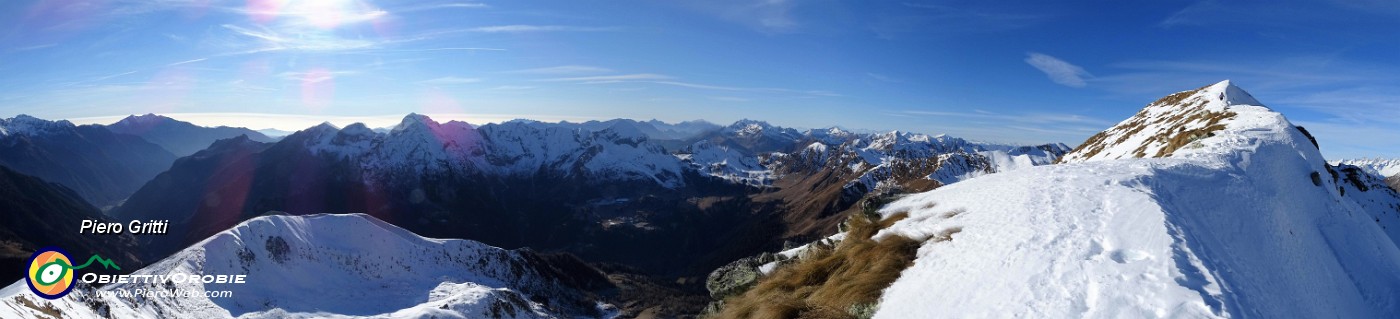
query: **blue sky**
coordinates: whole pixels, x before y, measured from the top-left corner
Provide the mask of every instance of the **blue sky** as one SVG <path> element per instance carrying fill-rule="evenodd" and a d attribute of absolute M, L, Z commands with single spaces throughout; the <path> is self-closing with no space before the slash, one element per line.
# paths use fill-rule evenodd
<path fill-rule="evenodd" d="M 388 125 L 409 111 L 481 123 L 521 117 L 548 121 L 623 118 L 674 120 L 706 119 L 719 124 L 750 117 L 792 127 L 839 127 L 940 133 L 980 140 L 1019 143 L 1062 142 L 1073 145 L 1129 116 L 1158 97 L 1229 79 L 1316 134 L 1329 157 L 1400 156 L 1400 3 L 1392 1 L 1079 1 L 1066 3 L 983 1 L 795 1 L 791 0 L 645 1 L 452 1 L 107 0 L 101 1 L 5 1 L 0 13 L 0 118 L 21 114 L 83 122 L 109 122 L 126 114 L 163 113 L 201 123 L 296 129 L 324 120 Z"/>

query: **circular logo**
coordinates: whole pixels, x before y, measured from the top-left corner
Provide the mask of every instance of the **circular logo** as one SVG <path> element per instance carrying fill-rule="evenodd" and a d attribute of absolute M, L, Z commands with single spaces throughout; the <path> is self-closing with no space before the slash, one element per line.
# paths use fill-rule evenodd
<path fill-rule="evenodd" d="M 71 259 L 65 251 L 56 247 L 46 247 L 35 252 L 29 259 L 26 282 L 33 293 L 47 299 L 57 299 L 69 293 L 73 289 L 74 271 Z"/>

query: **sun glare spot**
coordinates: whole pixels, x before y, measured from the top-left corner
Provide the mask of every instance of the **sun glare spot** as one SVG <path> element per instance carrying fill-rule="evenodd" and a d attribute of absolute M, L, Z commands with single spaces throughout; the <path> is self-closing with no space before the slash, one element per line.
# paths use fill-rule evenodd
<path fill-rule="evenodd" d="M 251 20 L 260 24 L 267 24 L 277 19 L 292 25 L 299 25 L 304 27 L 329 30 L 348 25 L 364 22 L 375 22 L 388 15 L 386 11 L 378 9 L 371 5 L 358 1 L 346 0 L 249 0 L 247 7 L 247 12 Z"/>
<path fill-rule="evenodd" d="M 301 80 L 301 97 L 304 106 L 313 111 L 321 111 L 328 107 L 331 103 L 335 95 L 334 73 L 327 69 L 323 68 L 317 68 L 308 71 L 303 74 Z"/>

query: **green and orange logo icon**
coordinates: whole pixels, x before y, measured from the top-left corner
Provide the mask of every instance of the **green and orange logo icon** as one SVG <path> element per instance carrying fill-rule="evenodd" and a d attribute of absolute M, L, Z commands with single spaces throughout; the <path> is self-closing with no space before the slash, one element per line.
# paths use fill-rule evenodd
<path fill-rule="evenodd" d="M 66 251 L 56 247 L 47 247 L 37 251 L 30 257 L 27 270 L 26 280 L 32 292 L 41 297 L 48 299 L 56 299 L 65 296 L 73 289 L 75 277 L 75 270 L 86 268 L 94 262 L 98 262 L 105 267 L 120 270 L 113 262 L 95 254 L 85 263 L 78 266 L 73 266 L 72 260 Z"/>

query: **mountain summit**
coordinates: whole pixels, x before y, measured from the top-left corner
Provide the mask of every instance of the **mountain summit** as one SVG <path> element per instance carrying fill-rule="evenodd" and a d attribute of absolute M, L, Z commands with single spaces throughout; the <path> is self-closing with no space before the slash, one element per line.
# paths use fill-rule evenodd
<path fill-rule="evenodd" d="M 1153 102 L 1133 116 L 1104 131 L 1093 136 L 1061 160 L 1066 163 L 1128 158 L 1169 157 L 1178 149 L 1203 138 L 1212 136 L 1224 127 L 1223 122 L 1236 116 L 1229 108 L 1234 105 L 1248 105 L 1259 106 L 1263 105 L 1242 89 L 1225 80 L 1212 85 L 1173 94 Z"/>
<path fill-rule="evenodd" d="M 879 210 L 880 220 L 899 220 L 870 238 L 876 241 L 915 242 L 916 251 L 909 266 L 875 299 L 879 304 L 823 305 L 853 312 L 874 309 L 873 318 L 962 317 L 1053 317 L 1106 318 L 1145 317 L 1236 318 L 1315 317 L 1380 318 L 1400 312 L 1400 216 L 1400 196 L 1356 166 L 1328 165 L 1314 141 L 1302 130 L 1228 81 L 1158 99 L 1134 116 L 1088 140 L 1059 165 L 1036 166 L 979 177 L 899 199 Z M 770 275 L 776 283 L 758 281 L 755 296 L 790 286 L 792 275 L 823 276 L 809 273 L 834 267 L 830 247 L 844 247 L 848 232 L 779 255 L 793 259 L 761 265 L 756 270 Z M 867 278 L 833 273 L 825 282 L 868 282 Z M 760 313 L 787 306 L 780 303 L 733 303 L 771 309 L 738 309 Z M 800 285 L 791 291 L 829 288 Z"/>
<path fill-rule="evenodd" d="M 240 135 L 247 135 L 249 139 L 260 142 L 270 142 L 274 140 L 266 135 L 246 128 L 221 126 L 217 127 L 205 127 L 163 116 L 154 114 L 132 115 L 105 127 L 113 132 L 139 136 L 148 141 L 164 148 L 177 156 L 187 156 L 204 149 L 216 140 L 236 137 Z"/>
<path fill-rule="evenodd" d="M 1034 167 L 977 178 L 902 199 L 882 209 L 885 216 L 907 211 L 910 218 L 895 224 L 880 236 L 897 234 L 912 238 L 947 238 L 924 242 L 914 263 L 885 292 L 875 318 L 909 318 L 934 313 L 950 317 L 1326 317 L 1377 318 L 1400 312 L 1400 256 L 1397 211 L 1400 199 L 1387 188 L 1366 186 L 1347 177 L 1346 169 L 1329 166 L 1307 134 L 1227 81 L 1167 96 L 1080 146 L 1060 165 Z"/>

